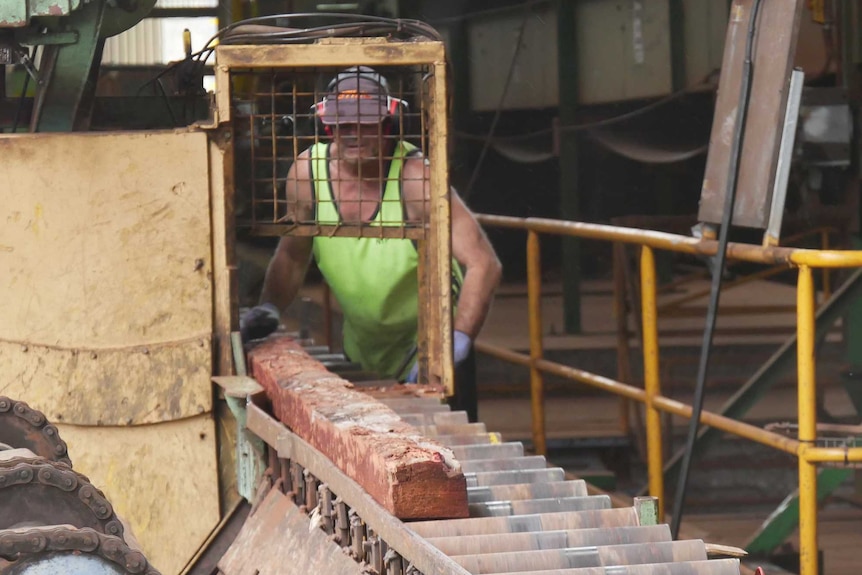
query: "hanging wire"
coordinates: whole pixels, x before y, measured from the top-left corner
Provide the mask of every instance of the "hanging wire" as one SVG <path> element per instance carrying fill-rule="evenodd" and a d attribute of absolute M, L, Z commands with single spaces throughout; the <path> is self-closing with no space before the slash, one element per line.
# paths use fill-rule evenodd
<path fill-rule="evenodd" d="M 534 2 L 526 0 L 523 4 L 523 15 L 516 41 L 514 52 L 510 61 L 506 79 L 491 124 L 489 131 L 484 140 L 484 143 L 479 157 L 473 170 L 469 181 L 462 195 L 465 200 L 469 198 L 479 174 L 488 150 L 490 148 L 494 135 L 511 82 L 516 63 L 522 46 L 522 41 L 529 18 L 531 12 L 531 8 Z"/>

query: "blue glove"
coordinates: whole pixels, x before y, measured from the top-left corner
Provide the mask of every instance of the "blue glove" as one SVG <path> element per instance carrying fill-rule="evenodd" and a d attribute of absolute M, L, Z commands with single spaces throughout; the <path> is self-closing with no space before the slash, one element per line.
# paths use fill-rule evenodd
<path fill-rule="evenodd" d="M 264 338 L 269 335 L 277 329 L 280 323 L 280 313 L 277 307 L 271 303 L 265 303 L 254 307 L 247 311 L 240 319 L 240 333 L 243 341 L 247 341 Z"/>
<path fill-rule="evenodd" d="M 453 336 L 453 354 L 454 364 L 456 368 L 466 359 L 469 354 L 472 347 L 472 339 L 465 333 L 455 329 Z M 416 383 L 418 379 L 418 361 L 414 363 L 404 383 Z"/>
<path fill-rule="evenodd" d="M 472 347 L 472 339 L 466 333 L 456 330 L 453 332 L 453 355 L 455 367 L 459 366 L 468 356 Z"/>

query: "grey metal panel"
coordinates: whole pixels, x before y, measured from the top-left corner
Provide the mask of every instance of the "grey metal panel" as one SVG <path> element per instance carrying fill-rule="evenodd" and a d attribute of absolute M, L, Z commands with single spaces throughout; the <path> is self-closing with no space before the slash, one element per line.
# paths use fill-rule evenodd
<path fill-rule="evenodd" d="M 580 0 L 575 7 L 575 34 L 577 44 L 579 104 L 593 104 L 666 95 L 672 90 L 671 55 L 668 0 L 632 0 L 625 2 L 610 0 Z"/>
<path fill-rule="evenodd" d="M 558 99 L 557 57 L 557 14 L 552 2 L 532 8 L 529 14 L 509 87 L 502 108 L 507 110 L 549 107 L 556 106 Z M 504 89 L 520 28 L 524 18 L 524 11 L 519 9 L 496 15 L 473 20 L 469 25 L 470 93 L 472 109 L 476 111 L 489 111 L 497 109 Z"/>

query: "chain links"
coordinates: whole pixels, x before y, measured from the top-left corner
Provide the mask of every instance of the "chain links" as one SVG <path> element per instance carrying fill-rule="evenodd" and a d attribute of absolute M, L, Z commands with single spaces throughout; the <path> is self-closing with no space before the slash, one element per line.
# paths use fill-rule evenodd
<path fill-rule="evenodd" d="M 12 561 L 22 560 L 35 555 L 48 552 L 66 552 L 85 553 L 97 556 L 119 566 L 129 575 L 161 575 L 158 571 L 150 565 L 142 553 L 132 549 L 119 537 L 99 533 L 92 529 L 58 526 L 50 528 L 35 528 L 28 530 L 0 530 L 0 557 Z"/>

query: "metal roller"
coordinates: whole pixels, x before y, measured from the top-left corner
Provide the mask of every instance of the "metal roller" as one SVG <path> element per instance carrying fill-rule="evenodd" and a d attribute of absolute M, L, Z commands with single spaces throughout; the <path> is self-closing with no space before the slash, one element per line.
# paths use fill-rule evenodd
<path fill-rule="evenodd" d="M 598 495 L 594 496 L 574 497 L 503 501 L 493 501 L 469 504 L 470 517 L 483 517 L 521 515 L 567 511 L 577 511 L 595 509 L 607 509 L 611 508 L 610 498 L 606 495 Z"/>
<path fill-rule="evenodd" d="M 492 459 L 478 459 L 461 461 L 462 469 L 465 472 L 481 472 L 511 470 L 541 469 L 547 467 L 547 460 L 542 456 L 528 456 L 526 457 Z"/>
<path fill-rule="evenodd" d="M 468 487 L 468 503 L 479 503 L 491 501 L 505 501 L 567 497 L 580 497 L 588 495 L 586 484 L 583 480 L 571 480 L 567 481 L 534 483 L 500 485 Z"/>
<path fill-rule="evenodd" d="M 467 413 L 462 411 L 451 412 L 449 411 L 436 411 L 425 413 L 407 413 L 399 414 L 402 420 L 411 425 L 418 427 L 425 426 L 450 425 L 469 424 Z"/>
<path fill-rule="evenodd" d="M 624 565 L 706 560 L 706 551 L 703 542 L 699 540 L 630 544 L 606 546 L 593 546 L 548 550 L 462 556 L 452 557 L 456 562 L 475 575 L 498 573 L 515 573 L 529 570 L 542 571 L 561 569 L 574 569 L 588 567 L 606 567 Z"/>
<path fill-rule="evenodd" d="M 396 398 L 376 398 L 382 403 L 386 405 L 395 412 L 399 414 L 405 413 L 409 414 L 420 413 L 443 412 L 449 412 L 450 408 L 447 404 L 443 403 L 438 399 L 432 398 L 406 398 L 398 397 Z"/>
<path fill-rule="evenodd" d="M 594 545 L 609 545 L 671 541 L 669 526 L 663 524 L 652 526 L 632 526 L 609 528 L 595 528 L 561 531 L 549 531 L 537 533 L 519 533 L 433 538 L 428 540 L 444 553 L 451 556 L 457 555 L 482 554 L 567 548 Z"/>
<path fill-rule="evenodd" d="M 493 444 L 502 442 L 500 433 L 491 432 L 472 435 L 440 435 L 433 438 L 440 443 L 449 447 L 456 446 L 465 446 Z"/>
<path fill-rule="evenodd" d="M 634 526 L 639 524 L 635 508 L 610 509 L 553 513 L 506 517 L 474 518 L 440 521 L 426 521 L 407 524 L 413 531 L 424 537 L 463 536 L 502 533 L 535 532 L 554 530 L 566 530 L 603 527 Z"/>
<path fill-rule="evenodd" d="M 511 484 L 538 482 L 556 482 L 565 480 L 565 471 L 561 468 L 550 468 L 519 470 L 495 471 L 491 471 L 471 473 L 464 473 L 468 487 L 492 485 Z"/>
<path fill-rule="evenodd" d="M 440 425 L 427 425 L 420 428 L 423 433 L 428 436 L 433 438 L 438 436 L 467 435 L 486 433 L 488 432 L 484 423 L 466 423 L 464 424 L 456 424 L 450 425 L 446 424 Z"/>
<path fill-rule="evenodd" d="M 739 559 L 723 559 L 721 560 L 695 561 L 680 563 L 660 563 L 633 565 L 619 565 L 604 567 L 599 567 L 518 572 L 517 575 L 739 575 L 740 571 Z M 501 572 L 488 575 L 499 575 L 512 572 Z"/>
<path fill-rule="evenodd" d="M 522 443 L 518 442 L 509 442 L 505 443 L 501 443 L 481 445 L 470 445 L 450 446 L 456 458 L 463 462 L 468 460 L 483 459 L 495 459 L 511 457 L 522 457 L 524 454 L 524 448 Z"/>

